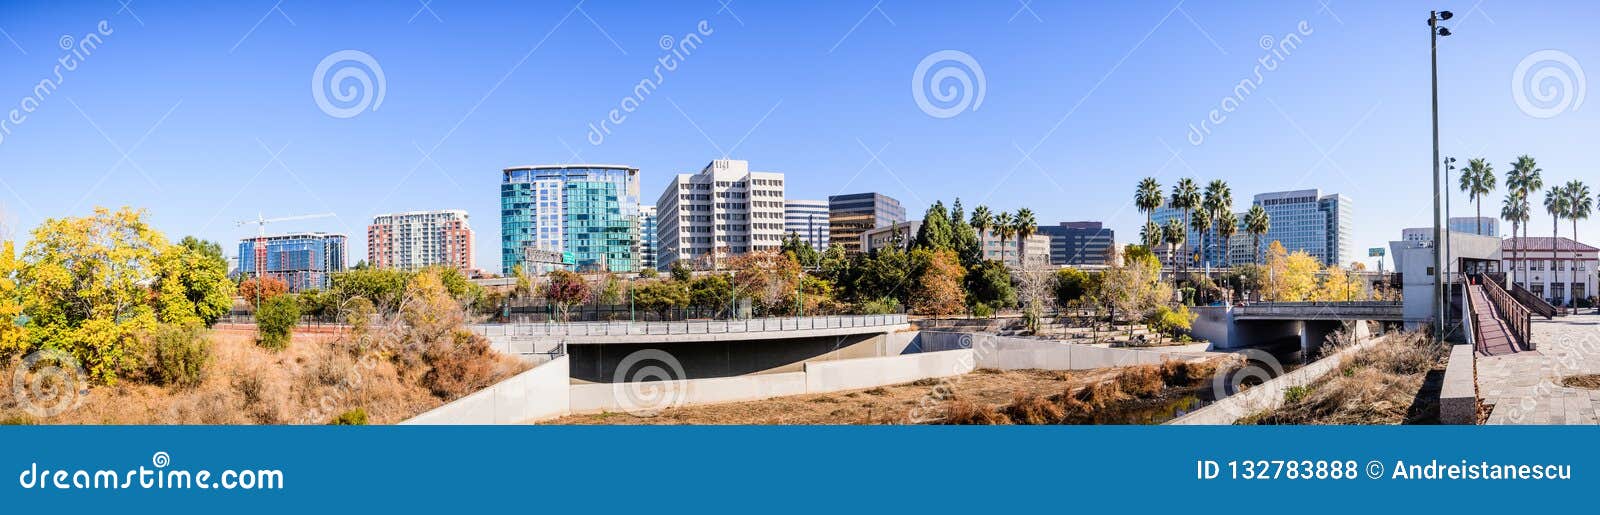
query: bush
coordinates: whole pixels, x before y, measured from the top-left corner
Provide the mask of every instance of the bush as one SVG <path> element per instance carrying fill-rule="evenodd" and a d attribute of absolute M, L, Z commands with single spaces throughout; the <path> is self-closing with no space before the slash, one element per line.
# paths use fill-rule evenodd
<path fill-rule="evenodd" d="M 211 357 L 211 343 L 206 337 L 204 329 L 196 324 L 166 324 L 158 327 L 152 336 L 150 375 L 158 384 L 182 387 L 194 387 L 202 382 Z"/>
<path fill-rule="evenodd" d="M 368 425 L 368 415 L 364 408 L 359 407 L 344 412 L 333 419 L 329 425 Z"/>
<path fill-rule="evenodd" d="M 1169 336 L 1176 337 L 1186 335 L 1192 327 L 1192 323 L 1198 316 L 1191 312 L 1188 307 L 1180 305 L 1176 311 L 1164 306 L 1159 307 L 1145 318 L 1145 322 L 1150 329 Z"/>
<path fill-rule="evenodd" d="M 289 345 L 293 330 L 300 318 L 300 305 L 292 296 L 282 295 L 264 300 L 256 314 L 258 333 L 257 344 L 265 348 L 276 351 L 284 349 Z"/>
<path fill-rule="evenodd" d="M 994 309 L 987 304 L 981 302 L 974 305 L 972 310 L 973 316 L 980 318 L 992 318 L 995 314 Z"/>
<path fill-rule="evenodd" d="M 424 351 L 423 360 L 432 367 L 422 376 L 422 385 L 437 397 L 449 401 L 492 385 L 497 375 L 489 346 L 483 338 L 463 329 L 453 331 L 451 340 L 434 344 Z"/>
<path fill-rule="evenodd" d="M 863 303 L 860 308 L 861 314 L 870 315 L 876 315 L 893 314 L 899 312 L 901 307 L 899 301 L 892 297 L 884 297 L 877 299 L 868 301 Z"/>

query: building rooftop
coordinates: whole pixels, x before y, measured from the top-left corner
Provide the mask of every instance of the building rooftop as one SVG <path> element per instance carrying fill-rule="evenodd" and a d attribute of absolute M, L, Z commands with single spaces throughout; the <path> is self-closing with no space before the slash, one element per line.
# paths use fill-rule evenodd
<path fill-rule="evenodd" d="M 1587 245 L 1565 237 L 1556 238 L 1546 237 L 1506 238 L 1502 244 L 1504 250 L 1516 250 L 1545 251 L 1552 250 L 1552 241 L 1559 241 L 1559 250 L 1570 251 L 1595 251 L 1600 250 L 1595 247 Z"/>

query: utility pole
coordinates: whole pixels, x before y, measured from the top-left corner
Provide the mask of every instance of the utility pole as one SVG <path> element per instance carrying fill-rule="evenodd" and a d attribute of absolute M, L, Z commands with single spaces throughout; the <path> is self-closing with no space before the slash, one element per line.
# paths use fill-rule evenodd
<path fill-rule="evenodd" d="M 1436 26 L 1439 21 L 1451 19 L 1452 15 L 1451 11 L 1431 11 L 1429 20 L 1432 88 L 1432 93 L 1433 183 L 1433 189 L 1434 279 L 1435 310 L 1434 323 L 1435 342 L 1442 342 L 1444 338 L 1445 292 L 1442 277 L 1444 266 L 1440 245 L 1443 241 L 1440 216 L 1441 212 L 1439 125 L 1437 43 L 1439 36 L 1447 36 L 1451 34 L 1448 29 Z"/>

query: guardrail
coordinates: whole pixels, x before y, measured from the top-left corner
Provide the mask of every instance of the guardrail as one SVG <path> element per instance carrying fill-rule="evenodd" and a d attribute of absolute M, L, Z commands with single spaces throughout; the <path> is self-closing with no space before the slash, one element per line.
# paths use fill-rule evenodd
<path fill-rule="evenodd" d="M 1515 337 L 1530 351 L 1537 348 L 1531 338 L 1531 311 L 1503 288 L 1496 280 L 1482 281 L 1489 299 L 1498 311 L 1501 318 Z"/>
<path fill-rule="evenodd" d="M 1559 314 L 1558 309 L 1546 301 L 1520 285 L 1507 282 L 1505 274 L 1484 274 L 1491 279 L 1485 283 L 1493 283 L 1504 291 L 1508 291 L 1511 296 L 1530 311 L 1544 317 L 1548 320 Z"/>
<path fill-rule="evenodd" d="M 560 337 L 717 334 L 879 327 L 906 324 L 908 320 L 905 314 L 876 315 L 764 318 L 736 320 L 716 320 L 673 322 L 594 322 L 572 323 L 524 323 L 481 325 L 487 335 L 515 337 Z"/>

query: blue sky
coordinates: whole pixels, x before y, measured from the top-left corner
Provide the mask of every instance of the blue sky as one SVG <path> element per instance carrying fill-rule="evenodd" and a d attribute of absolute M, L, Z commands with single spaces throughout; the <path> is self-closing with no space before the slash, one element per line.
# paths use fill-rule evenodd
<path fill-rule="evenodd" d="M 171 237 L 192 234 L 233 245 L 255 231 L 234 220 L 332 211 L 339 217 L 271 226 L 270 230 L 336 230 L 352 235 L 351 255 L 365 256 L 364 228 L 374 213 L 461 207 L 473 214 L 479 268 L 498 270 L 498 182 L 504 166 L 575 161 L 630 164 L 641 168 L 643 197 L 652 203 L 672 174 L 692 172 L 725 153 L 760 170 L 787 173 L 789 198 L 820 198 L 843 192 L 879 191 L 901 199 L 916 216 L 937 198 L 1009 211 L 1030 206 L 1041 223 L 1104 219 L 1128 242 L 1144 219 L 1128 202 L 1137 179 L 1153 175 L 1168 187 L 1181 176 L 1228 180 L 1241 209 L 1256 192 L 1303 188 L 1342 193 L 1354 199 L 1357 249 L 1383 245 L 1404 227 L 1428 225 L 1430 159 L 1426 6 L 1418 3 L 1291 0 L 1252 2 L 929 2 L 860 0 L 791 3 L 702 0 L 675 2 L 484 2 L 457 0 L 328 3 L 303 0 L 244 0 L 207 6 L 153 1 L 5 2 L 0 9 L 0 115 L 18 107 L 66 53 L 105 20 L 111 33 L 20 122 L 0 126 L 0 196 L 9 229 L 21 238 L 43 218 L 83 215 L 96 205 L 143 207 Z M 1444 153 L 1487 158 L 1502 173 L 1520 152 L 1537 157 L 1548 184 L 1583 178 L 1600 188 L 1585 154 L 1600 108 L 1579 104 L 1577 86 L 1533 108 L 1550 108 L 1556 116 L 1538 119 L 1519 106 L 1511 82 L 1520 62 L 1542 49 L 1563 52 L 1581 67 L 1599 56 L 1591 21 L 1596 7 L 1586 2 L 1509 2 L 1438 1 L 1457 15 L 1439 56 Z M 981 104 L 944 119 L 924 113 L 913 94 L 912 77 L 923 58 L 946 49 L 969 54 L 983 72 Z M 313 73 L 324 58 L 345 49 L 369 54 L 382 70 L 382 102 L 348 118 L 329 116 L 312 96 Z M 712 33 L 599 146 L 587 133 L 654 71 L 664 36 L 681 40 L 704 20 Z M 1269 52 L 1262 47 L 1302 28 L 1310 32 L 1199 146 L 1188 135 Z M 1535 236 L 1548 234 L 1551 220 L 1541 212 L 1532 222 Z M 1499 191 L 1484 212 L 1498 213 Z M 1472 207 L 1457 195 L 1457 215 Z M 1579 230 L 1600 236 L 1593 220 Z"/>

